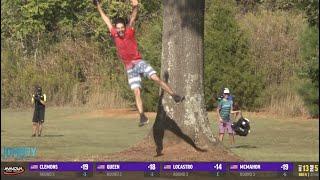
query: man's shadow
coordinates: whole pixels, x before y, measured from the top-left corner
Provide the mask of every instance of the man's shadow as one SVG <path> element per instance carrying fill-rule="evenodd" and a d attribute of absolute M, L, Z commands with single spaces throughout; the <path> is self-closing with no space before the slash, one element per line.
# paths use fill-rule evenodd
<path fill-rule="evenodd" d="M 163 141 L 165 129 L 170 131 L 182 139 L 198 151 L 202 152 L 206 152 L 206 150 L 199 148 L 195 143 L 189 136 L 184 133 L 183 133 L 181 129 L 173 119 L 169 117 L 164 109 L 162 102 L 164 91 L 161 89 L 160 97 L 158 103 L 158 109 L 154 125 L 153 126 L 153 135 L 156 146 L 156 150 L 157 154 L 156 156 L 160 156 L 164 154 L 162 153 L 163 147 Z M 165 72 L 164 77 L 165 82 L 167 83 L 169 77 L 168 72 Z"/>
<path fill-rule="evenodd" d="M 257 148 L 257 146 L 249 145 L 236 145 L 238 146 L 234 146 L 230 148 L 242 148 L 246 149 L 253 148 Z"/>
<path fill-rule="evenodd" d="M 59 134 L 50 134 L 52 135 L 48 134 L 46 135 L 41 136 L 44 137 L 61 137 L 65 135 Z"/>

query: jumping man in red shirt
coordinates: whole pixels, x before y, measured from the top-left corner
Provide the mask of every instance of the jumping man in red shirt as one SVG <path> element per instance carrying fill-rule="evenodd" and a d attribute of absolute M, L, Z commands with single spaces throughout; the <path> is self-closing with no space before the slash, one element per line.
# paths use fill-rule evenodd
<path fill-rule="evenodd" d="M 143 74 L 157 83 L 163 89 L 172 96 L 174 101 L 178 103 L 184 100 L 184 96 L 180 96 L 173 92 L 173 90 L 163 81 L 158 77 L 155 70 L 146 62 L 142 59 L 141 55 L 138 50 L 137 43 L 135 37 L 135 31 L 133 27 L 135 22 L 138 11 L 138 0 L 131 0 L 132 6 L 132 12 L 129 23 L 126 25 L 124 19 L 118 19 L 114 22 L 114 26 L 108 16 L 104 13 L 100 5 L 99 0 L 93 0 L 94 5 L 96 5 L 99 12 L 102 18 L 107 25 L 112 37 L 114 40 L 118 55 L 124 64 L 127 71 L 129 87 L 134 91 L 136 104 L 138 110 L 140 114 L 140 121 L 139 126 L 143 126 L 149 122 L 148 118 L 144 115 L 143 104 L 141 98 L 141 78 L 140 74 Z"/>

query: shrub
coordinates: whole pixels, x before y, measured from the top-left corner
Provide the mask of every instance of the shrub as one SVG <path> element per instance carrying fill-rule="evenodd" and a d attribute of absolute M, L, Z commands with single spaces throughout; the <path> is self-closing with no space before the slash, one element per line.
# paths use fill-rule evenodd
<path fill-rule="evenodd" d="M 235 16 L 236 14 L 235 4 L 230 1 L 226 1 L 216 0 L 211 3 L 206 13 L 205 22 L 205 38 L 204 42 L 205 50 L 205 96 L 208 107 L 210 109 L 216 105 L 212 98 L 218 97 L 222 87 L 228 87 L 233 95 L 235 96 L 235 100 L 240 106 L 242 108 L 252 109 L 256 107 L 255 99 L 258 97 L 263 87 L 259 71 L 254 71 L 254 67 L 251 61 L 251 57 L 249 54 L 249 40 L 246 32 L 240 29 Z"/>

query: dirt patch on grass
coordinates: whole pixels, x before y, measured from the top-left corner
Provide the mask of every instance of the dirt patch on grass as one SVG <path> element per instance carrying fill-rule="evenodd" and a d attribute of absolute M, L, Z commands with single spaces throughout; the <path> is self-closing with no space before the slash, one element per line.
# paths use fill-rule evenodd
<path fill-rule="evenodd" d="M 164 146 L 163 155 L 156 157 L 156 148 L 153 139 L 150 135 L 143 139 L 143 140 L 129 148 L 122 151 L 105 155 L 84 155 L 80 157 L 73 157 L 72 159 L 61 156 L 53 158 L 43 157 L 38 157 L 32 161 L 40 160 L 38 161 L 91 161 L 95 162 L 118 161 L 145 161 L 149 162 L 156 161 L 154 162 L 177 161 L 187 162 L 198 161 L 206 162 L 213 161 L 225 161 L 230 162 L 241 161 L 245 160 L 241 157 L 237 156 L 228 149 L 221 144 L 211 145 L 207 149 L 206 147 L 207 152 L 201 152 L 197 151 L 192 147 L 188 144 L 183 141 L 172 142 L 164 141 Z"/>
<path fill-rule="evenodd" d="M 153 121 L 150 125 L 151 128 L 149 134 L 142 140 L 138 143 L 134 145 L 129 148 L 119 152 L 112 153 L 105 155 L 83 155 L 80 157 L 68 157 L 58 156 L 50 158 L 46 157 L 41 157 L 39 156 L 32 161 L 38 160 L 45 161 L 241 161 L 242 158 L 234 154 L 229 150 L 225 147 L 220 144 L 216 145 L 211 145 L 208 147 L 206 152 L 200 152 L 196 150 L 191 146 L 182 140 L 172 141 L 164 141 L 164 146 L 163 153 L 164 155 L 156 157 L 156 147 L 152 135 L 152 127 Z M 134 109 L 104 109 L 88 112 L 82 112 L 66 117 L 71 120 L 82 119 L 99 118 L 110 119 L 115 118 L 132 119 L 137 120 L 139 116 L 138 112 Z M 145 114 L 151 119 L 155 119 L 157 113 L 149 112 Z"/>
<path fill-rule="evenodd" d="M 207 152 L 201 152 L 197 151 L 192 147 L 186 143 L 182 141 L 174 144 L 171 142 L 164 143 L 164 147 L 165 147 L 163 151 L 164 155 L 155 158 L 156 153 L 155 150 L 156 148 L 153 141 L 151 137 L 149 137 L 132 147 L 126 150 L 116 153 L 111 154 L 108 156 L 104 157 L 100 160 L 115 161 L 119 160 L 124 161 L 241 161 L 240 157 L 233 154 L 224 147 L 222 145 L 218 145 L 210 147 Z"/>
<path fill-rule="evenodd" d="M 72 159 L 72 161 L 154 161 L 158 162 L 169 161 L 204 161 L 202 162 L 211 161 L 242 161 L 244 159 L 234 154 L 225 147 L 220 144 L 212 145 L 207 148 L 207 152 L 201 152 L 197 151 L 192 147 L 188 144 L 183 141 L 182 140 L 174 143 L 164 141 L 164 146 L 163 155 L 156 157 L 156 148 L 153 139 L 150 135 L 143 139 L 143 140 L 131 147 L 127 149 L 120 152 L 113 153 L 106 155 L 102 156 L 98 156 L 82 157 L 78 159 Z"/>
<path fill-rule="evenodd" d="M 242 158 L 232 153 L 226 148 L 220 144 L 211 146 L 207 148 L 207 152 L 201 152 L 197 151 L 192 147 L 188 144 L 183 141 L 172 142 L 164 141 L 164 145 L 163 156 L 156 157 L 156 147 L 153 140 L 152 135 L 149 135 L 138 143 L 131 147 L 120 152 L 112 153 L 107 155 L 101 156 L 103 155 L 84 156 L 77 158 L 71 160 L 74 161 L 241 161 Z M 97 110 L 92 112 L 88 112 L 70 116 L 68 118 L 72 119 L 83 118 L 83 117 L 90 118 L 97 118 L 101 117 L 106 118 L 114 118 L 135 119 L 139 118 L 138 112 L 134 109 L 105 109 L 101 110 Z M 151 119 L 155 119 L 156 113 L 154 112 L 150 112 L 145 114 Z"/>

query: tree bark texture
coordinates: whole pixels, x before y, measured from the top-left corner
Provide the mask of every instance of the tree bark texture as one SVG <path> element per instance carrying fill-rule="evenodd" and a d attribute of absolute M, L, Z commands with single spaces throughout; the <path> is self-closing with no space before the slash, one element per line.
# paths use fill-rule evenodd
<path fill-rule="evenodd" d="M 203 47 L 204 29 L 204 22 L 205 0 L 163 0 L 163 25 L 161 71 L 161 76 L 172 88 L 177 94 L 185 96 L 185 100 L 179 104 L 175 103 L 171 96 L 161 90 L 156 120 L 153 129 L 154 140 L 156 142 L 158 154 L 162 152 L 163 146 L 164 131 L 169 130 L 198 150 L 200 150 L 199 145 L 211 143 L 216 141 L 211 130 L 205 107 L 203 82 L 204 72 L 204 51 Z"/>

